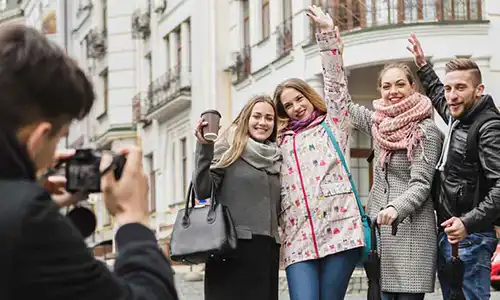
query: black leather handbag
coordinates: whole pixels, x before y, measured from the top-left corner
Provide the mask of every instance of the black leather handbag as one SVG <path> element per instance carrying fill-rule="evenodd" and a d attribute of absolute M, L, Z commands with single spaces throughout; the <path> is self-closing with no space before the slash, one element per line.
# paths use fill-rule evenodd
<path fill-rule="evenodd" d="M 212 185 L 210 204 L 203 206 L 195 206 L 195 195 L 192 182 L 187 193 L 185 208 L 179 210 L 173 227 L 170 246 L 170 254 L 173 261 L 185 264 L 198 264 L 205 263 L 209 258 L 220 257 L 236 249 L 237 245 L 237 236 L 234 224 L 228 208 L 224 205 L 217 202 L 215 195 L 215 187 Z"/>

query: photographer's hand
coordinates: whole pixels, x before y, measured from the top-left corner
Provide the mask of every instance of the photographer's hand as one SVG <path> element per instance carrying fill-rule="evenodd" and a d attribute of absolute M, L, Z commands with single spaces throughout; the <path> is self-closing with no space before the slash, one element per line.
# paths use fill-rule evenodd
<path fill-rule="evenodd" d="M 88 198 L 88 194 L 84 193 L 80 193 L 72 194 L 68 193 L 65 189 L 66 180 L 65 176 L 59 175 L 45 177 L 44 175 L 40 180 L 40 183 L 51 195 L 57 206 L 60 208 L 68 207 Z M 67 150 L 59 151 L 55 154 L 54 161 L 54 166 L 60 160 L 69 158 L 74 155 L 75 151 L 74 149 L 69 149 Z"/>
<path fill-rule="evenodd" d="M 102 195 L 110 214 L 114 216 L 117 223 L 121 225 L 132 223 L 140 223 L 149 227 L 149 205 L 148 196 L 149 190 L 148 179 L 142 167 L 142 151 L 137 148 L 133 148 L 128 151 L 127 160 L 120 180 L 116 180 L 112 171 L 107 172 L 101 176 L 101 183 Z M 110 154 L 104 154 L 101 161 L 101 170 L 106 169 L 113 160 Z"/>
<path fill-rule="evenodd" d="M 74 194 L 67 192 L 65 188 L 66 180 L 65 176 L 49 176 L 43 183 L 44 187 L 48 190 L 56 204 L 60 208 L 68 207 L 75 204 L 80 201 L 86 200 L 88 198 L 88 194 L 79 192 Z"/>

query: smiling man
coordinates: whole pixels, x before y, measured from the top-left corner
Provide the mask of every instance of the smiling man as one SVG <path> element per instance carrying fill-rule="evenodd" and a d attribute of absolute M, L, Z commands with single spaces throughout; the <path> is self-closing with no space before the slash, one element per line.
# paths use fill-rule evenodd
<path fill-rule="evenodd" d="M 408 49 L 413 53 L 418 70 L 418 74 L 427 95 L 431 100 L 436 110 L 448 125 L 448 131 L 444 144 L 435 179 L 435 204 L 439 225 L 438 248 L 438 272 L 444 299 L 449 299 L 450 285 L 443 271 L 444 266 L 451 258 L 451 244 L 460 243 L 460 257 L 465 264 L 463 288 L 466 298 L 470 300 L 490 299 L 490 281 L 491 257 L 498 243 L 494 229 L 494 224 L 500 213 L 500 115 L 491 96 L 485 94 L 480 71 L 476 63 L 468 59 L 454 59 L 445 65 L 445 75 L 442 83 L 430 65 L 427 64 L 422 48 L 416 36 L 412 35 L 409 40 L 412 45 Z"/>

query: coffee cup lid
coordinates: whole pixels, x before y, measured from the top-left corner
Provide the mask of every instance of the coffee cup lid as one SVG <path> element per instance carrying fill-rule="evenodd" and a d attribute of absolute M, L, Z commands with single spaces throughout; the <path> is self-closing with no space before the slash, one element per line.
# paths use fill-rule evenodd
<path fill-rule="evenodd" d="M 218 111 L 214 109 L 212 109 L 204 111 L 201 115 L 202 116 L 205 114 L 210 113 L 217 114 L 220 118 L 221 116 L 221 115 Z"/>

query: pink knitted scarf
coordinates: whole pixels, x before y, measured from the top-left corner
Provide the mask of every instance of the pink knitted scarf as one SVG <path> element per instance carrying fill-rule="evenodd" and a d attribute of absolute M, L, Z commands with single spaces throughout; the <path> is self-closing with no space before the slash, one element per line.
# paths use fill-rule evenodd
<path fill-rule="evenodd" d="M 397 150 L 407 150 L 407 158 L 411 162 L 414 150 L 417 145 L 423 146 L 422 137 L 423 133 L 421 128 L 418 126 L 421 121 L 427 118 L 431 117 L 433 109 L 430 99 L 419 93 L 413 93 L 413 94 L 397 103 L 392 103 L 382 99 L 374 100 L 373 103 L 375 110 L 373 117 L 372 133 L 375 140 L 380 146 L 380 153 L 379 161 L 381 166 L 384 167 L 385 163 L 389 161 L 393 152 Z"/>

